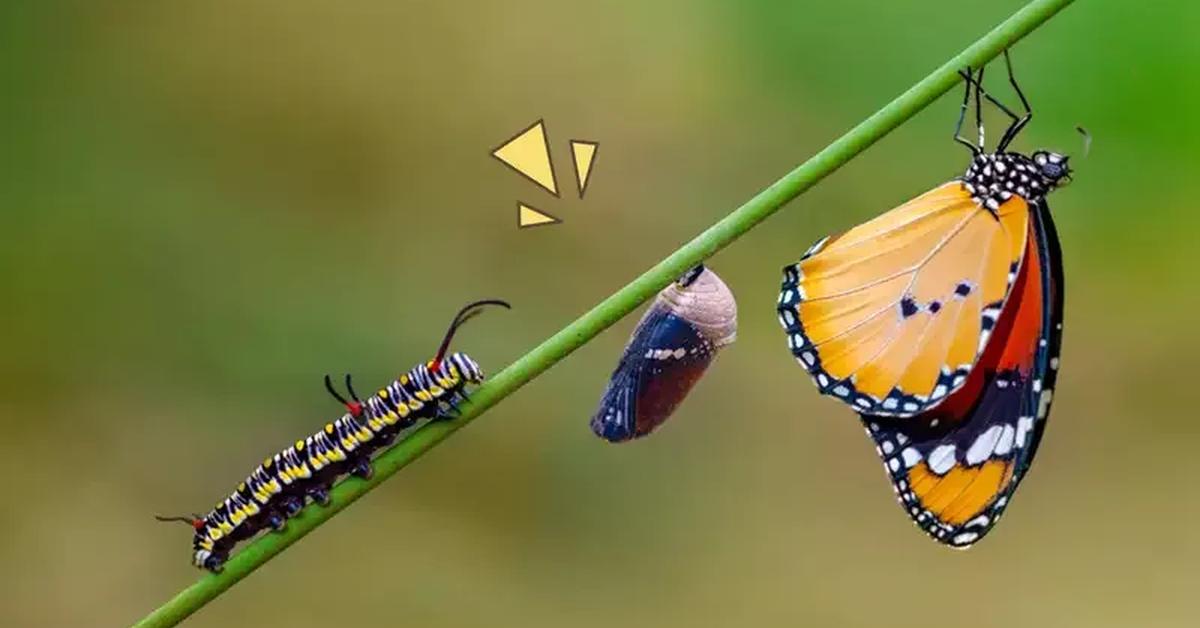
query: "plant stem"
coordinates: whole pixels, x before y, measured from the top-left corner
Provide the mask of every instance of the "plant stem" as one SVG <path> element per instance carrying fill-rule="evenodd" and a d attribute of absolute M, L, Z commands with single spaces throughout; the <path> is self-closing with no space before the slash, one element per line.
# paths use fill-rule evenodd
<path fill-rule="evenodd" d="M 289 522 L 284 532 L 263 535 L 232 557 L 221 574 L 206 574 L 139 622 L 136 627 L 174 626 L 276 555 L 488 409 L 549 368 L 652 297 L 684 271 L 719 251 L 940 97 L 959 82 L 958 69 L 981 66 L 1067 6 L 1073 0 L 1034 0 L 986 35 L 830 145 L 567 326 L 483 384 L 455 420 L 430 423 L 375 458 L 375 475 L 369 480 L 348 478 L 333 488 L 329 507 L 309 506 Z"/>

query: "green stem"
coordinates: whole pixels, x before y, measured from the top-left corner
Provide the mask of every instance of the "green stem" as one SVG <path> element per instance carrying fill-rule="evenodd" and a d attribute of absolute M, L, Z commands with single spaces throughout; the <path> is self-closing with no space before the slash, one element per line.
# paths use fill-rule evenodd
<path fill-rule="evenodd" d="M 981 66 L 1070 4 L 1073 0 L 1034 0 L 979 40 L 837 140 L 611 296 L 497 374 L 478 389 L 458 420 L 430 423 L 376 458 L 374 476 L 368 481 L 350 477 L 333 488 L 329 507 L 306 507 L 282 532 L 263 535 L 232 557 L 221 574 L 206 574 L 135 625 L 139 627 L 172 627 L 437 444 L 651 298 L 682 272 L 719 251 L 940 97 L 959 82 L 958 69 Z"/>

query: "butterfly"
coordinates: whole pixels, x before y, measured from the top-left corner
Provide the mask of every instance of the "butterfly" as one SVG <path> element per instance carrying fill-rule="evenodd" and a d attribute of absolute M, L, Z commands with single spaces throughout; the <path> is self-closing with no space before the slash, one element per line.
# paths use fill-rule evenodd
<path fill-rule="evenodd" d="M 1025 110 L 1020 117 L 982 89 L 983 69 L 962 71 L 966 86 L 954 139 L 972 150 L 966 173 L 842 234 L 820 240 L 796 263 L 786 267 L 777 310 L 792 353 L 821 391 L 858 411 L 902 506 L 917 525 L 938 542 L 960 548 L 972 545 L 992 530 L 1030 466 L 1044 430 L 1059 365 L 1063 310 L 1063 271 L 1059 241 L 1045 195 L 1072 180 L 1067 156 L 1042 149 L 1027 155 L 1007 150 L 1010 144 L 1033 114 L 1013 75 L 1011 59 L 1005 51 L 1009 79 Z M 1012 121 L 993 152 L 986 151 L 980 109 L 984 98 L 1008 114 Z M 978 144 L 961 137 L 973 87 Z"/>

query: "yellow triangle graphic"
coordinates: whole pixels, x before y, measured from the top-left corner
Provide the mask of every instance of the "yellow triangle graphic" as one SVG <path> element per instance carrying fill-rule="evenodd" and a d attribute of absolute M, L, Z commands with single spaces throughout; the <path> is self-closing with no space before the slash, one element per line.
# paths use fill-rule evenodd
<path fill-rule="evenodd" d="M 492 151 L 492 155 L 553 194 L 558 195 L 557 186 L 550 157 L 543 121 L 539 120 L 535 123 Z"/>
<path fill-rule="evenodd" d="M 518 227 L 523 228 L 547 225 L 561 223 L 560 219 L 529 206 L 518 201 Z"/>
<path fill-rule="evenodd" d="M 579 193 L 581 199 L 586 191 L 589 176 L 594 162 L 596 152 L 598 147 L 598 143 L 580 140 L 570 140 L 573 160 L 575 165 L 576 175 Z"/>

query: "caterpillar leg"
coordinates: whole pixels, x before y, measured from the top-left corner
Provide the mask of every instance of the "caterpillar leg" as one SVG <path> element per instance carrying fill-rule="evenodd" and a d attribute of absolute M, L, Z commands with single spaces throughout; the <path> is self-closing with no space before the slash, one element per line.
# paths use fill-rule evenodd
<path fill-rule="evenodd" d="M 386 431 L 381 431 L 376 434 L 375 439 L 378 444 L 376 449 L 386 447 L 392 443 L 396 436 L 396 432 Z"/>
<path fill-rule="evenodd" d="M 442 403 L 438 413 L 435 417 L 435 420 L 451 420 L 456 419 L 460 416 L 459 407 L 459 403 L 470 399 L 463 391 L 458 391 Z"/>
<path fill-rule="evenodd" d="M 284 514 L 288 518 L 294 517 L 302 508 L 304 504 L 303 497 L 293 496 L 289 496 L 281 499 L 281 507 L 283 508 Z"/>
<path fill-rule="evenodd" d="M 329 485 L 320 485 L 308 489 L 307 494 L 313 501 L 323 506 L 328 506 L 330 502 L 329 491 Z"/>
<path fill-rule="evenodd" d="M 204 560 L 204 568 L 213 573 L 222 573 L 224 564 L 227 559 L 227 555 L 214 553 Z"/>
<path fill-rule="evenodd" d="M 286 516 L 283 514 L 274 510 L 270 510 L 266 516 L 266 524 L 274 531 L 282 531 L 286 526 Z"/>
<path fill-rule="evenodd" d="M 373 469 L 371 466 L 369 459 L 364 458 L 360 460 L 351 468 L 350 473 L 352 475 L 364 479 L 369 479 L 373 474 Z"/>

